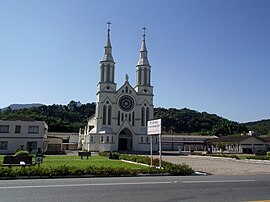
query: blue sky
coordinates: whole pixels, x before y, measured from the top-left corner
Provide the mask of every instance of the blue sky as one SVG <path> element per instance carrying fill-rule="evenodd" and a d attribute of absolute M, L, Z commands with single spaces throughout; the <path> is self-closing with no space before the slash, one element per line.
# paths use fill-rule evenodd
<path fill-rule="evenodd" d="M 152 84 L 154 88 L 154 107 L 179 108 L 186 107 L 192 109 L 216 114 L 234 121 L 244 122 L 270 118 L 270 95 L 269 91 L 270 77 L 270 1 L 264 0 L 165 0 L 108 1 L 58 0 L 37 1 L 31 0 L 1 0 L 0 5 L 0 109 L 14 103 L 68 104 L 70 100 L 80 101 L 84 103 L 96 101 L 96 86 L 99 80 L 99 62 L 103 54 L 103 49 L 106 37 L 106 22 L 111 20 L 111 40 L 113 48 L 113 55 L 116 62 L 116 81 L 119 87 L 124 83 L 126 73 L 130 75 L 130 84 L 135 85 L 135 70 L 138 59 L 142 36 L 142 27 L 147 26 L 146 37 L 149 60 L 152 67 Z"/>

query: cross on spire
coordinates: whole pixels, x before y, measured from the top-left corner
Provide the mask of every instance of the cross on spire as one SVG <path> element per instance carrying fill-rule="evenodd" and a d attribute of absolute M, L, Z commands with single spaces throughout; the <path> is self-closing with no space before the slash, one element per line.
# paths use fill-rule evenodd
<path fill-rule="evenodd" d="M 107 25 L 108 29 L 107 28 L 108 32 L 110 31 L 110 27 L 111 23 L 109 20 L 107 23 L 108 27 Z"/>
<path fill-rule="evenodd" d="M 143 37 L 145 37 L 146 27 L 145 26 L 141 29 L 143 29 Z"/>

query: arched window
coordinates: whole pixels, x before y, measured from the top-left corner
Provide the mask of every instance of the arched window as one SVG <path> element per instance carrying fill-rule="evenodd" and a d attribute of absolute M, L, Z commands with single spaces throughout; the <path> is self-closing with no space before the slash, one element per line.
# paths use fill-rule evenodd
<path fill-rule="evenodd" d="M 109 142 L 109 136 L 106 136 L 106 142 Z"/>
<path fill-rule="evenodd" d="M 121 120 L 123 123 L 124 119 L 124 114 L 122 112 L 121 116 Z"/>
<path fill-rule="evenodd" d="M 146 124 L 147 126 L 147 122 L 149 119 L 149 107 L 147 107 L 146 110 Z"/>
<path fill-rule="evenodd" d="M 104 80 L 104 65 L 101 65 L 100 70 L 100 81 L 103 82 Z"/>
<path fill-rule="evenodd" d="M 138 85 L 142 85 L 142 71 L 140 67 L 138 74 L 139 74 L 138 79 Z"/>
<path fill-rule="evenodd" d="M 120 111 L 118 111 L 118 125 L 120 125 Z"/>
<path fill-rule="evenodd" d="M 129 112 L 129 122 L 131 122 L 131 114 Z"/>
<path fill-rule="evenodd" d="M 104 141 L 103 136 L 101 136 L 101 143 L 105 142 Z"/>
<path fill-rule="evenodd" d="M 113 136 L 111 136 L 111 142 L 113 142 L 114 138 L 113 140 Z"/>
<path fill-rule="evenodd" d="M 142 107 L 141 112 L 141 126 L 145 126 L 145 111 L 144 107 Z"/>
<path fill-rule="evenodd" d="M 132 126 L 136 125 L 135 124 L 135 112 L 132 112 Z"/>
<path fill-rule="evenodd" d="M 103 107 L 103 125 L 106 125 L 106 118 L 107 108 L 105 104 Z"/>
<path fill-rule="evenodd" d="M 126 85 L 125 92 L 128 93 L 128 87 Z"/>
<path fill-rule="evenodd" d="M 147 69 L 145 67 L 144 71 L 143 76 L 144 74 L 144 80 L 143 78 L 144 82 L 143 84 L 145 85 L 148 85 L 147 80 Z"/>
<path fill-rule="evenodd" d="M 108 125 L 111 125 L 111 118 L 112 111 L 111 107 L 112 109 L 111 104 L 108 108 Z"/>
<path fill-rule="evenodd" d="M 107 76 L 106 81 L 109 82 L 111 81 L 110 76 L 110 65 L 108 65 L 107 68 Z"/>

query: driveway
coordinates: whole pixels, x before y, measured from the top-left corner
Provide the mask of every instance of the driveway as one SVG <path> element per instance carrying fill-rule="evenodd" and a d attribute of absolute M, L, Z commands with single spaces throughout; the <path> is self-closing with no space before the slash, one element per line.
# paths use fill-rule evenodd
<path fill-rule="evenodd" d="M 264 161 L 257 161 L 256 164 L 253 160 L 252 162 L 247 160 L 237 160 L 229 158 L 206 157 L 189 155 L 190 156 L 163 156 L 162 158 L 167 161 L 178 164 L 183 163 L 185 163 L 189 165 L 196 171 L 200 171 L 216 175 L 249 175 L 266 174 L 270 174 L 270 164 L 264 163 L 262 162 Z"/>

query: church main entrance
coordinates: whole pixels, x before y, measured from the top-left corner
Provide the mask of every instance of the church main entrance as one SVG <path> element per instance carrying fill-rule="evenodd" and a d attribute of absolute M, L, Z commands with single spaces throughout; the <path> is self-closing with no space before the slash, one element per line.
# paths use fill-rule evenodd
<path fill-rule="evenodd" d="M 121 151 L 132 151 L 132 134 L 129 129 L 126 128 L 122 130 L 119 134 L 118 150 Z"/>

